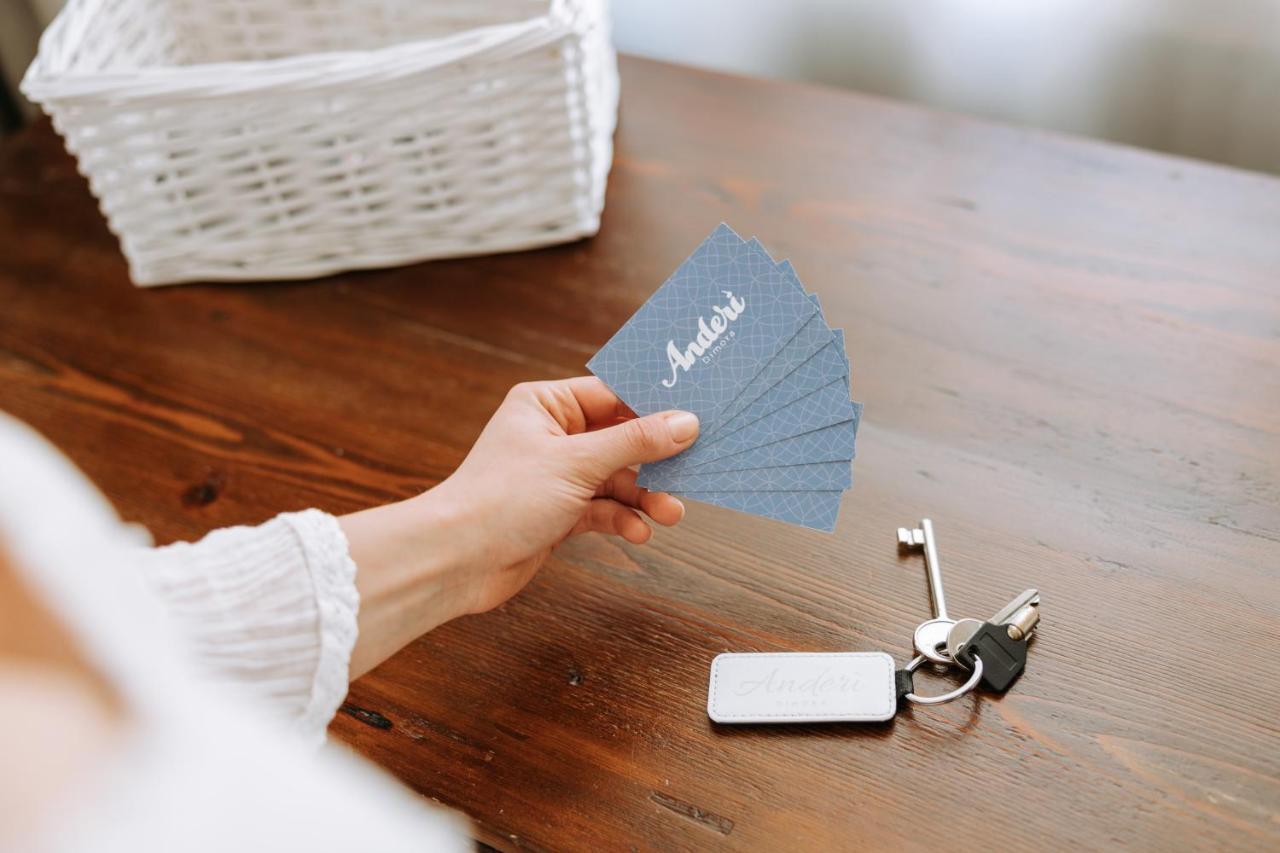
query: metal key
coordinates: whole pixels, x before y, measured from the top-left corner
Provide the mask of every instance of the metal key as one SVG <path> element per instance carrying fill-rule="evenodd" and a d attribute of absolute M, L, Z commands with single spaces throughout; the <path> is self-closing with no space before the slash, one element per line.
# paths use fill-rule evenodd
<path fill-rule="evenodd" d="M 981 620 L 964 618 L 957 621 L 948 634 L 946 643 L 948 652 L 952 660 L 958 660 L 958 655 L 961 649 L 973 636 L 983 624 Z M 988 620 L 991 624 L 1006 625 L 1012 617 L 1027 606 L 1039 606 L 1040 596 L 1037 589 L 1032 588 L 1022 592 Z"/>
<path fill-rule="evenodd" d="M 1025 634 L 1015 639 L 1013 627 L 984 622 L 970 640 L 962 646 L 958 660 L 961 665 L 971 669 L 986 689 L 997 692 L 1004 692 L 1017 680 L 1025 669 L 1028 656 L 1028 642 Z M 1033 606 L 1025 608 L 1033 614 L 1037 612 Z"/>
<path fill-rule="evenodd" d="M 927 569 L 934 617 L 919 624 L 914 632 L 914 645 L 918 653 L 933 662 L 947 664 L 953 661 L 946 647 L 949 632 L 956 623 L 947 613 L 939 562 L 931 520 L 922 518 L 919 529 L 899 528 L 897 532 L 900 548 L 907 550 L 922 546 Z"/>

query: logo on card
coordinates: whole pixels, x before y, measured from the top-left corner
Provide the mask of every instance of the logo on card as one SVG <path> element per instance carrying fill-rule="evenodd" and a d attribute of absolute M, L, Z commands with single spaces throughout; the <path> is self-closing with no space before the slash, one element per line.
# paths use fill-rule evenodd
<path fill-rule="evenodd" d="M 669 341 L 666 350 L 672 373 L 671 378 L 660 380 L 665 388 L 672 388 L 677 384 L 681 371 L 688 372 L 700 359 L 706 364 L 736 335 L 730 324 L 742 314 L 746 306 L 745 301 L 726 290 L 722 292 L 728 304 L 714 306 L 710 322 L 703 317 L 698 320 L 698 334 L 682 351 L 673 339 Z"/>
<path fill-rule="evenodd" d="M 808 678 L 799 679 L 781 674 L 776 666 L 763 677 L 752 679 L 745 679 L 739 682 L 734 692 L 739 696 L 746 696 L 756 694 L 791 696 L 805 696 L 817 698 L 848 693 L 856 693 L 860 687 L 860 680 L 845 673 L 833 673 L 829 667 Z"/>

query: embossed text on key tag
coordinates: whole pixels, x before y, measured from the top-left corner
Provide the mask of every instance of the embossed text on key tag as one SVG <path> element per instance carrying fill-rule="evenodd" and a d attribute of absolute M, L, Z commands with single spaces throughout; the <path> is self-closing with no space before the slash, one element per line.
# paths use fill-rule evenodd
<path fill-rule="evenodd" d="M 897 704 L 894 660 L 884 652 L 856 653 L 727 653 L 718 655 L 712 662 L 707 705 L 708 716 L 717 723 L 768 723 L 865 722 L 889 720 L 894 715 Z"/>

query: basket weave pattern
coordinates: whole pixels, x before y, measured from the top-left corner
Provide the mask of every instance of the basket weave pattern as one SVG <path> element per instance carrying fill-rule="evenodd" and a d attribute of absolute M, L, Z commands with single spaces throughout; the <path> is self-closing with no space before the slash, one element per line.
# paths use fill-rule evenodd
<path fill-rule="evenodd" d="M 383 266 L 423 259 L 521 249 L 580 238 L 598 230 L 616 117 L 617 77 L 604 0 L 71 0 L 41 40 L 39 54 L 23 81 L 23 91 L 46 110 L 85 174 L 140 286 L 188 281 L 310 277 L 347 269 Z"/>

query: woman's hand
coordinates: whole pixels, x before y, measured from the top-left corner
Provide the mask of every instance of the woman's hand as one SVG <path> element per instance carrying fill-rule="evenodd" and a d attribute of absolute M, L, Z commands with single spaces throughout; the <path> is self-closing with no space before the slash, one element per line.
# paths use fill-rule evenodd
<path fill-rule="evenodd" d="M 569 536 L 590 530 L 618 536 L 640 545 L 652 535 L 647 519 L 673 526 L 683 517 L 684 507 L 675 497 L 638 488 L 632 465 L 664 459 L 689 447 L 698 435 L 698 420 L 691 412 L 665 412 L 638 419 L 600 380 L 590 376 L 561 381 L 526 383 L 513 387 L 458 470 L 434 489 L 408 501 L 342 518 L 357 568 L 357 585 L 361 593 L 360 636 L 352 661 L 353 678 L 406 643 L 454 616 L 485 611 L 504 602 L 527 584 L 555 546 Z"/>
<path fill-rule="evenodd" d="M 652 533 L 645 516 L 662 525 L 675 525 L 684 515 L 683 505 L 669 494 L 651 493 L 636 485 L 636 474 L 628 466 L 667 458 L 691 446 L 699 430 L 695 414 L 671 411 L 638 419 L 598 378 L 582 377 L 571 380 L 518 384 L 508 394 L 457 471 L 428 496 L 454 503 L 472 522 L 457 534 L 468 538 L 477 556 L 475 598 L 469 609 L 477 613 L 497 606 L 525 586 L 556 544 L 575 534 L 588 531 L 617 535 L 637 545 L 646 542 Z"/>

